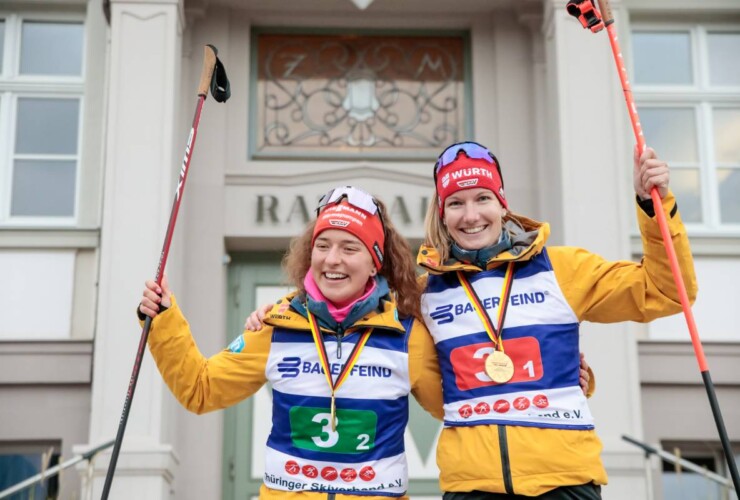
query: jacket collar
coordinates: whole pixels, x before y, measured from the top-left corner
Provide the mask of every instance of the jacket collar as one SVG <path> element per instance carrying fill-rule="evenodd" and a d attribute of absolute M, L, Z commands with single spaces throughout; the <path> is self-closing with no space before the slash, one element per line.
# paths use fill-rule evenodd
<path fill-rule="evenodd" d="M 451 256 L 461 262 L 473 264 L 480 268 L 485 268 L 489 260 L 499 254 L 512 248 L 511 238 L 508 231 L 501 231 L 501 235 L 499 241 L 494 244 L 478 250 L 470 250 L 464 249 L 458 245 L 453 241 L 450 247 L 450 252 Z"/>
<path fill-rule="evenodd" d="M 295 291 L 278 301 L 268 313 L 263 321 L 268 325 L 285 328 L 291 330 L 310 331 L 310 327 L 305 310 L 305 295 Z M 378 309 L 369 312 L 347 327 L 344 333 L 348 333 L 361 329 L 368 328 L 381 329 L 400 334 L 405 334 L 405 329 L 399 319 L 396 304 L 391 295 L 387 295 L 380 299 L 380 305 Z M 335 329 L 331 328 L 320 322 L 321 331 L 331 333 L 337 333 Z"/>
<path fill-rule="evenodd" d="M 508 232 L 511 239 L 512 247 L 488 259 L 485 269 L 492 269 L 508 262 L 525 262 L 542 251 L 550 232 L 549 224 L 545 222 L 539 222 L 529 218 L 511 213 L 503 228 Z M 478 272 L 484 269 L 474 264 L 464 263 L 451 256 L 444 262 L 440 262 L 439 254 L 433 246 L 422 245 L 417 256 L 417 264 L 426 269 L 433 274 L 441 274 L 446 272 L 461 271 Z"/>

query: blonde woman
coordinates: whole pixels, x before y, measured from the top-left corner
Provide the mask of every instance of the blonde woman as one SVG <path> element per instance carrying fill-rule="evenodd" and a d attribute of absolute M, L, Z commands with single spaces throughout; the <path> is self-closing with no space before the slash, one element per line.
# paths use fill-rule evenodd
<path fill-rule="evenodd" d="M 540 499 L 597 499 L 608 478 L 599 456 L 602 446 L 577 376 L 579 361 L 579 326 L 581 322 L 650 321 L 682 310 L 648 193 L 656 185 L 669 215 L 669 228 L 691 300 L 695 299 L 696 283 L 688 239 L 669 185 L 669 167 L 650 150 L 634 157 L 634 180 L 638 221 L 645 253 L 642 262 L 610 261 L 581 248 L 548 246 L 549 225 L 510 212 L 498 159 L 485 147 L 471 141 L 448 146 L 438 159 L 434 171 L 437 196 L 430 205 L 426 221 L 427 242 L 419 251 L 417 263 L 429 271 L 422 296 L 422 312 L 425 324 L 434 338 L 442 374 L 444 397 L 444 426 L 436 453 L 445 500 Z"/>

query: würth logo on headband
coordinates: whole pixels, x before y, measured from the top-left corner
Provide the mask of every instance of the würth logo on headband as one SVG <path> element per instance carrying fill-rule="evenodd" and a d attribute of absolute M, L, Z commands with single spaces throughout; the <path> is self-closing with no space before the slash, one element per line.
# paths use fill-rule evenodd
<path fill-rule="evenodd" d="M 495 178 L 491 171 L 487 168 L 463 168 L 456 171 L 451 172 L 451 174 L 453 179 L 463 179 L 467 178 L 474 177 L 476 181 L 480 177 L 486 177 L 492 180 Z M 457 185 L 460 185 L 459 181 Z"/>

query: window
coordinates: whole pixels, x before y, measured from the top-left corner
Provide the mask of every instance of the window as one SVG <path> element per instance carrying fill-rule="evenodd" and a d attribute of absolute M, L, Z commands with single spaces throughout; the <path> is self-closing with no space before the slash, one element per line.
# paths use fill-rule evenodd
<path fill-rule="evenodd" d="M 68 18 L 42 19 L 15 14 L 4 16 L 0 15 L 0 225 L 72 225 L 76 222 L 80 152 L 80 140 L 84 61 L 83 62 L 84 26 L 82 21 Z"/>
<path fill-rule="evenodd" d="M 706 25 L 685 25 L 674 27 L 635 26 L 632 33 L 635 97 L 638 104 L 642 124 L 647 141 L 672 167 L 671 186 L 679 200 L 682 216 L 693 233 L 740 234 L 740 151 L 740 57 L 740 27 L 717 27 Z"/>
<path fill-rule="evenodd" d="M 696 499 L 700 498 L 710 500 L 737 500 L 737 495 L 724 485 L 709 479 L 703 475 L 675 464 L 663 460 L 662 467 L 663 498 L 670 499 Z M 725 460 L 723 450 L 719 444 L 690 442 L 679 443 L 669 442 L 662 445 L 663 450 L 681 459 L 686 460 L 702 468 L 726 478 L 731 483 L 729 469 Z M 740 462 L 740 455 L 735 455 L 735 463 Z"/>
<path fill-rule="evenodd" d="M 366 158 L 430 158 L 444 145 L 460 140 L 470 132 L 466 119 L 466 88 L 469 84 L 469 65 L 467 61 L 467 36 L 462 33 L 440 33 L 431 35 L 359 33 L 284 33 L 256 30 L 252 37 L 255 78 L 253 104 L 251 151 L 255 157 L 287 157 L 357 158 L 359 154 Z"/>
<path fill-rule="evenodd" d="M 700 289 L 697 299 L 692 308 L 699 330 L 702 342 L 740 342 L 740 307 L 728 307 L 728 298 L 740 297 L 740 265 L 738 257 L 716 256 L 707 257 L 695 256 L 694 261 L 696 274 Z M 648 324 L 650 340 L 689 342 L 690 338 L 684 314 L 673 314 L 675 315 L 657 319 Z M 684 203 L 681 198 L 678 202 L 682 208 Z"/>
<path fill-rule="evenodd" d="M 24 443 L 0 443 L 0 492 L 12 487 L 31 477 L 60 463 L 59 443 L 51 445 Z M 10 496 L 9 500 L 46 499 L 57 499 L 59 490 L 59 476 L 55 475 L 20 491 Z"/>
<path fill-rule="evenodd" d="M 3 305 L 3 324 L 0 330 L 0 340 L 61 339 L 70 339 L 73 332 L 73 303 L 75 280 L 75 264 L 77 251 L 72 249 L 50 249 L 20 250 L 0 248 L 0 301 Z M 45 304 L 43 314 L 37 314 L 41 303 Z M 27 300 L 31 292 L 35 300 Z M 32 285 L 43 282 L 43 286 Z"/>

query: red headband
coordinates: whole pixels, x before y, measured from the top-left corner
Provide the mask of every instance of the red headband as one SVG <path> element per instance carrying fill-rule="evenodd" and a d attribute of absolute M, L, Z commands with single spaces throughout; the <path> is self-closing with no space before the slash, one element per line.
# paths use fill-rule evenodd
<path fill-rule="evenodd" d="M 491 190 L 501 203 L 503 207 L 509 209 L 504 193 L 502 180 L 495 165 L 485 159 L 471 159 L 462 153 L 457 159 L 441 169 L 437 177 L 437 188 L 439 211 L 440 218 L 444 213 L 444 203 L 447 197 L 461 190 L 477 188 L 483 188 Z"/>
<path fill-rule="evenodd" d="M 357 237 L 369 251 L 375 264 L 376 269 L 380 270 L 383 263 L 384 235 L 383 225 L 378 215 L 373 215 L 363 210 L 350 205 L 345 199 L 339 203 L 325 207 L 319 214 L 314 230 L 312 240 L 312 247 L 320 232 L 329 229 L 336 229 L 345 231 Z"/>

